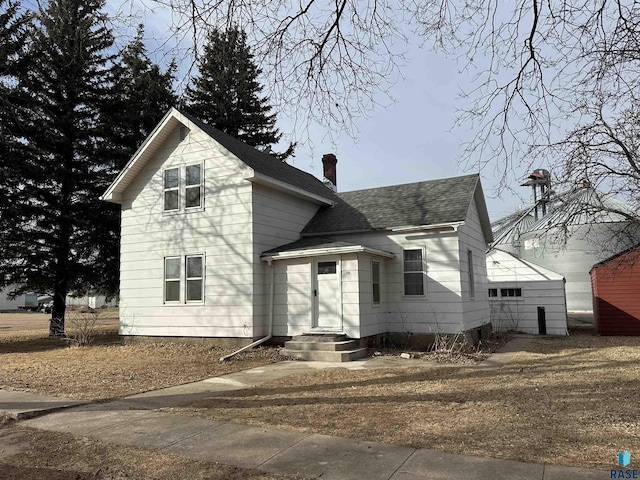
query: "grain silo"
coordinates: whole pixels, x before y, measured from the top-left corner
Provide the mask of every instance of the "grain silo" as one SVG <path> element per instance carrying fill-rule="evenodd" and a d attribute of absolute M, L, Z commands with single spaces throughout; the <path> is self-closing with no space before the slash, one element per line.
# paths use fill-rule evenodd
<path fill-rule="evenodd" d="M 627 204 L 595 190 L 588 182 L 581 182 L 579 186 L 561 195 L 554 195 L 545 177 L 546 187 L 534 205 L 511 223 L 509 228 L 503 227 L 501 235 L 497 237 L 493 247 L 518 255 L 523 259 L 561 274 L 566 278 L 567 310 L 572 311 L 592 311 L 591 285 L 589 272 L 593 265 L 640 242 L 640 230 L 637 224 L 629 219 L 636 216 Z M 539 185 L 535 180 L 523 183 L 536 189 Z"/>

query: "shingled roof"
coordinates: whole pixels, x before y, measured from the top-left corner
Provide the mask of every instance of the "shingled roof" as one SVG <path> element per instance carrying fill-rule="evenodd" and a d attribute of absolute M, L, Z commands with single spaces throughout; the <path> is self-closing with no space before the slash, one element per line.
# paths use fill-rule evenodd
<path fill-rule="evenodd" d="M 464 221 L 479 180 L 479 174 L 465 176 L 347 192 L 337 194 L 337 203 L 332 207 L 322 207 L 301 232 L 303 236 L 325 235 L 349 232 L 378 230 L 395 227 L 428 225 Z"/>
<path fill-rule="evenodd" d="M 334 192 L 316 177 L 276 158 L 272 155 L 261 151 L 205 123 L 189 114 L 180 112 L 192 122 L 256 172 L 288 184 L 332 201 L 336 200 Z"/>

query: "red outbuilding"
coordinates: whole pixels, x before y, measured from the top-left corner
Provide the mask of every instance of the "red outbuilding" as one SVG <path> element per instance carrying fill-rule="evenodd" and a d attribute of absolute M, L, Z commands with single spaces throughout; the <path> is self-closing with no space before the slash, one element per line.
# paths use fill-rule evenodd
<path fill-rule="evenodd" d="M 593 297 L 594 320 L 597 333 L 601 335 L 640 335 L 640 244 L 634 247 L 594 265 L 590 271 Z"/>

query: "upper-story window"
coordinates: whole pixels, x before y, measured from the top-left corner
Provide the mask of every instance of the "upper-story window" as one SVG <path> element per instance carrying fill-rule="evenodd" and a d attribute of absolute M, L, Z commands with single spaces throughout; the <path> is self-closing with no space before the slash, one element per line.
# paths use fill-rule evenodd
<path fill-rule="evenodd" d="M 187 208 L 201 207 L 201 184 L 202 180 L 201 169 L 201 165 L 191 165 L 186 167 L 185 204 Z"/>
<path fill-rule="evenodd" d="M 171 211 L 179 209 L 179 168 L 172 168 L 164 171 L 164 211 Z"/>
<path fill-rule="evenodd" d="M 183 168 L 179 167 L 164 170 L 164 205 L 163 210 L 166 212 L 198 208 L 203 207 L 203 182 L 202 165 L 198 164 L 187 166 Z"/>
<path fill-rule="evenodd" d="M 424 296 L 424 281 L 425 273 L 424 268 L 423 253 L 423 249 L 411 249 L 403 251 L 404 280 L 404 296 Z"/>

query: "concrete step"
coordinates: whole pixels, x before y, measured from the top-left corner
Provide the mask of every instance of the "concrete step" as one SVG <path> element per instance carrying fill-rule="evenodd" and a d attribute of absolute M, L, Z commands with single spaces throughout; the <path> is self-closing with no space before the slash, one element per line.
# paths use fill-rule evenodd
<path fill-rule="evenodd" d="M 366 348 L 362 348 L 350 350 L 340 351 L 310 350 L 291 350 L 287 348 L 280 349 L 280 354 L 303 360 L 311 361 L 334 362 L 347 362 L 357 360 L 366 357 L 367 353 Z"/>
<path fill-rule="evenodd" d="M 285 342 L 285 348 L 290 350 L 309 351 L 340 351 L 353 350 L 357 348 L 357 342 L 352 340 L 336 341 L 332 342 L 320 341 L 316 342 L 310 341 L 304 341 L 293 340 Z"/>
<path fill-rule="evenodd" d="M 291 341 L 300 342 L 337 342 L 349 340 L 346 334 L 337 333 L 333 332 L 320 332 L 318 333 L 306 333 L 302 335 L 294 336 Z"/>

